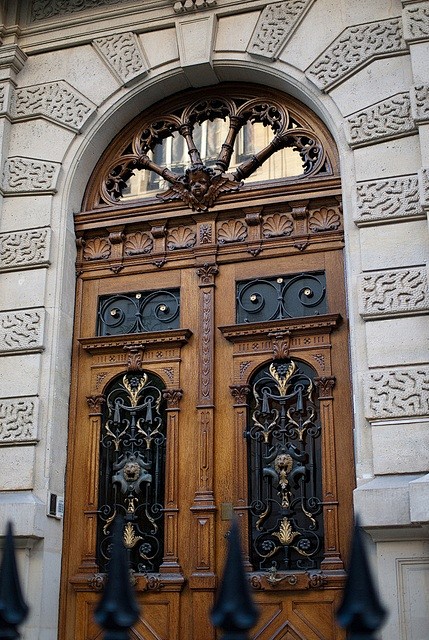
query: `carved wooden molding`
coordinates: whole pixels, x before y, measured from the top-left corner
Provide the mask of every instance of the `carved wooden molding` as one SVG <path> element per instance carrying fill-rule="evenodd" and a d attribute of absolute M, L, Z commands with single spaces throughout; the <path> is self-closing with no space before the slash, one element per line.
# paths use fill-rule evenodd
<path fill-rule="evenodd" d="M 135 348 L 138 349 L 146 346 L 161 345 L 168 345 L 168 347 L 181 346 L 187 343 L 192 334 L 191 330 L 183 329 L 171 330 L 138 334 L 132 339 L 129 335 L 117 336 L 107 336 L 98 338 L 94 337 L 84 338 L 80 338 L 79 342 L 84 350 L 92 354 L 102 353 L 104 351 L 112 351 Z"/>
<path fill-rule="evenodd" d="M 322 315 L 318 316 L 294 319 L 289 319 L 256 323 L 249 323 L 238 325 L 223 326 L 218 328 L 226 339 L 234 343 L 236 342 L 247 341 L 259 337 L 271 337 L 277 334 L 287 333 L 291 335 L 298 332 L 307 333 L 330 332 L 338 326 L 342 319 L 340 315 L 336 314 L 330 315 Z"/>

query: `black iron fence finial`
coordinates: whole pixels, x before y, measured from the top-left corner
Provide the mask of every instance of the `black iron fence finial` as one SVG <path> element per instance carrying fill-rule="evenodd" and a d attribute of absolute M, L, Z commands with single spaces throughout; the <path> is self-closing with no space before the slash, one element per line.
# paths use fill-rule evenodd
<path fill-rule="evenodd" d="M 357 518 L 353 535 L 349 571 L 342 602 L 337 613 L 337 620 L 339 625 L 347 630 L 349 640 L 375 640 L 375 633 L 382 625 L 386 615 L 386 611 L 381 602 L 372 577 L 362 534 Z"/>
<path fill-rule="evenodd" d="M 106 585 L 101 599 L 95 611 L 95 620 L 105 631 L 104 640 L 128 640 L 130 627 L 139 618 L 139 610 L 130 580 L 129 564 L 126 550 L 122 541 L 123 527 L 123 518 L 117 517 L 113 527 L 111 558 L 109 564 Z"/>
<path fill-rule="evenodd" d="M 18 627 L 27 617 L 29 609 L 24 600 L 20 584 L 17 567 L 13 535 L 12 524 L 8 523 L 2 560 L 0 568 L 0 640 L 13 640 L 20 637 Z"/>
<path fill-rule="evenodd" d="M 224 631 L 223 640 L 247 640 L 249 630 L 257 623 L 259 612 L 252 600 L 243 564 L 238 525 L 235 519 L 232 524 L 228 540 L 228 553 L 223 575 L 214 607 L 211 614 L 211 620 L 214 626 Z"/>

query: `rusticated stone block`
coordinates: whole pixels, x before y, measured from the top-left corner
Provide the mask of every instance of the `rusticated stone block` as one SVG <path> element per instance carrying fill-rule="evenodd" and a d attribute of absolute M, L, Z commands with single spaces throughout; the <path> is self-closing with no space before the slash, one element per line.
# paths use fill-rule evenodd
<path fill-rule="evenodd" d="M 368 318 L 382 316 L 389 316 L 401 314 L 417 313 L 429 309 L 429 302 L 428 279 L 426 267 L 416 267 L 366 273 L 360 276 L 360 312 L 362 316 Z"/>
<path fill-rule="evenodd" d="M 375 59 L 402 53 L 406 51 L 406 44 L 403 38 L 401 21 L 400 17 L 391 19 L 348 27 L 332 43 L 312 64 L 305 73 L 316 85 L 325 90 L 342 81 L 357 70 Z"/>
<path fill-rule="evenodd" d="M 429 415 L 429 371 L 427 367 L 421 367 L 397 368 L 393 370 L 372 371 L 368 376 L 366 382 L 366 416 L 371 419 L 379 419 L 402 418 Z"/>
<path fill-rule="evenodd" d="M 36 21 L 43 20 L 47 18 L 79 12 L 91 8 L 127 3 L 128 0 L 33 0 L 32 5 L 31 20 Z"/>
<path fill-rule="evenodd" d="M 262 12 L 256 25 L 247 49 L 249 53 L 272 59 L 274 59 L 288 40 L 299 23 L 308 11 L 314 0 L 287 0 L 287 1 L 268 4 Z"/>
<path fill-rule="evenodd" d="M 140 77 L 147 72 L 147 64 L 142 51 L 138 38 L 133 32 L 115 34 L 100 38 L 95 39 L 93 43 L 100 54 L 114 73 L 122 83 L 127 84 Z"/>
<path fill-rule="evenodd" d="M 0 445 L 15 445 L 15 444 L 36 442 L 38 438 L 38 396 L 32 396 L 30 397 L 21 397 L 0 399 Z"/>
<path fill-rule="evenodd" d="M 55 162 L 50 162 L 22 157 L 12 157 L 7 159 L 4 167 L 2 183 L 2 191 L 7 194 L 42 193 L 56 193 L 56 184 L 60 168 L 60 164 Z"/>
<path fill-rule="evenodd" d="M 410 175 L 382 180 L 374 180 L 360 183 L 357 187 L 357 206 L 355 220 L 357 226 L 411 217 L 424 217 L 419 201 L 418 175 Z"/>
<path fill-rule="evenodd" d="M 43 308 L 35 308 L 37 309 L 6 311 L 0 313 L 0 352 L 6 355 L 23 351 L 30 352 L 37 352 L 43 350 L 43 335 L 45 312 Z"/>
<path fill-rule="evenodd" d="M 0 271 L 4 271 L 42 266 L 48 266 L 49 262 L 50 228 L 41 228 L 29 230 L 4 233 L 0 234 Z"/>
<path fill-rule="evenodd" d="M 419 123 L 429 122 L 429 85 L 419 85 L 414 87 L 411 96 L 411 100 L 412 112 L 414 120 Z"/>
<path fill-rule="evenodd" d="M 24 87 L 16 89 L 12 102 L 12 117 L 17 120 L 39 117 L 46 118 L 74 131 L 80 131 L 83 125 L 95 109 L 95 105 L 81 94 L 67 82 L 61 80 L 56 82 Z"/>
<path fill-rule="evenodd" d="M 403 13 L 404 27 L 404 39 L 410 42 L 421 40 L 425 40 L 429 38 L 429 5 L 428 1 L 423 3 L 417 3 L 406 6 Z"/>
<path fill-rule="evenodd" d="M 348 117 L 348 122 L 350 134 L 350 145 L 354 147 L 372 143 L 377 141 L 399 137 L 406 135 L 417 130 L 411 115 L 410 98 L 409 93 L 400 93 L 377 103 Z"/>

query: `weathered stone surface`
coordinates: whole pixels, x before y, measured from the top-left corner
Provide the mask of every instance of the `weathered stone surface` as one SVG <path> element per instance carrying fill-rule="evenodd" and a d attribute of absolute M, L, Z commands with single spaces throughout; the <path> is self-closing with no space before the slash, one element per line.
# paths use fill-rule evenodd
<path fill-rule="evenodd" d="M 429 4 L 426 2 L 422 3 L 411 4 L 405 7 L 403 14 L 404 24 L 404 36 L 407 41 L 425 40 L 429 38 Z"/>
<path fill-rule="evenodd" d="M 36 442 L 38 438 L 38 396 L 31 397 L 21 397 L 0 399 L 0 445 L 6 445 L 24 443 Z"/>
<path fill-rule="evenodd" d="M 56 193 L 56 184 L 61 164 L 52 162 L 37 160 L 31 158 L 17 157 L 11 157 L 6 160 L 3 174 L 2 187 L 3 192 L 8 194 L 19 193 Z"/>
<path fill-rule="evenodd" d="M 0 353 L 9 354 L 23 351 L 30 352 L 35 352 L 43 350 L 43 333 L 45 312 L 43 308 L 39 308 L 28 310 L 6 311 L 0 313 Z"/>
<path fill-rule="evenodd" d="M 411 100 L 412 112 L 414 120 L 418 123 L 429 122 L 429 85 L 420 85 L 414 87 L 411 96 Z"/>
<path fill-rule="evenodd" d="M 386 221 L 419 215 L 423 215 L 419 202 L 418 175 L 411 175 L 394 178 L 363 182 L 357 186 L 357 206 L 355 219 L 356 225 L 371 224 L 375 222 Z"/>
<path fill-rule="evenodd" d="M 429 168 L 422 168 L 419 173 L 419 182 L 420 200 L 421 206 L 428 210 L 429 206 Z"/>
<path fill-rule="evenodd" d="M 419 367 L 404 367 L 387 370 L 373 371 L 368 375 L 365 385 L 366 415 L 369 419 L 384 419 L 412 417 L 429 415 L 429 369 L 424 366 Z"/>
<path fill-rule="evenodd" d="M 386 20 L 349 27 L 321 54 L 306 71 L 306 75 L 320 88 L 326 89 L 340 82 L 366 64 L 377 58 L 405 52 L 407 47 L 402 34 L 402 27 L 400 17 Z"/>
<path fill-rule="evenodd" d="M 127 84 L 136 79 L 147 72 L 147 65 L 142 52 L 139 40 L 135 33 L 129 32 L 128 33 L 116 34 L 100 38 L 94 39 L 94 45 L 109 66 L 122 83 Z"/>
<path fill-rule="evenodd" d="M 5 233 L 0 234 L 0 271 L 28 268 L 38 266 L 48 266 L 49 262 L 50 228 L 41 228 L 24 231 Z"/>
<path fill-rule="evenodd" d="M 33 0 L 31 16 L 32 21 L 36 21 L 41 20 L 55 16 L 69 14 L 91 8 L 110 5 L 122 4 L 130 0 Z"/>
<path fill-rule="evenodd" d="M 429 302 L 428 279 L 426 267 L 418 267 L 414 268 L 403 268 L 394 270 L 365 273 L 360 276 L 360 295 L 359 300 L 360 312 L 363 317 L 388 316 L 402 314 L 417 313 L 429 309 Z"/>
<path fill-rule="evenodd" d="M 404 92 L 391 97 L 377 103 L 361 111 L 354 114 L 348 118 L 348 122 L 350 134 L 350 143 L 352 147 L 367 144 L 381 140 L 399 137 L 415 131 L 415 124 L 411 115 L 410 98 L 409 94 Z"/>
<path fill-rule="evenodd" d="M 294 30 L 315 0 L 287 0 L 283 2 L 279 2 L 267 5 L 261 14 L 253 33 L 247 49 L 249 53 L 269 58 L 274 59 L 292 34 Z"/>
<path fill-rule="evenodd" d="M 41 117 L 46 118 L 74 131 L 79 131 L 95 109 L 96 106 L 65 81 L 61 80 L 56 82 L 18 88 L 15 92 L 12 102 L 12 117 L 17 120 Z"/>

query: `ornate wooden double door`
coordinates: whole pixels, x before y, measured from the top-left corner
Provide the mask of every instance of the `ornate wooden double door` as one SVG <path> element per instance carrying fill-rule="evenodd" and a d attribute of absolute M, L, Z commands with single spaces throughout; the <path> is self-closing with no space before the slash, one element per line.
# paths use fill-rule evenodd
<path fill-rule="evenodd" d="M 75 218 L 78 241 L 78 278 L 66 502 L 62 600 L 61 637 L 94 640 L 102 634 L 91 617 L 104 584 L 114 520 L 120 519 L 142 616 L 132 630 L 132 638 L 180 640 L 216 637 L 208 619 L 225 559 L 228 531 L 234 513 L 239 521 L 249 582 L 261 615 L 251 637 L 263 639 L 330 640 L 343 637 L 333 621 L 344 583 L 344 565 L 350 532 L 353 467 L 342 254 L 342 222 L 339 181 L 332 168 L 305 180 L 273 181 L 231 191 L 208 203 L 194 178 L 183 200 L 124 199 L 98 207 L 88 198 L 85 211 Z M 129 131 L 113 151 L 117 160 L 102 159 L 108 173 L 96 173 L 92 183 L 108 185 L 129 178 L 116 156 L 121 148 L 130 156 Z"/>

